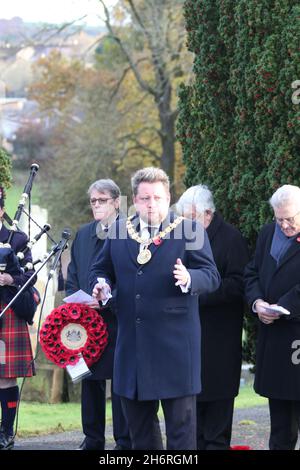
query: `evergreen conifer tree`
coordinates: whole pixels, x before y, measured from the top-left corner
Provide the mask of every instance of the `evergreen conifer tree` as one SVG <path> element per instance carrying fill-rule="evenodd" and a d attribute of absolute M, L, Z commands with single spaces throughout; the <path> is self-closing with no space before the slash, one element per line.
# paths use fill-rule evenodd
<path fill-rule="evenodd" d="M 292 83 L 300 77 L 300 6 L 298 0 L 186 0 L 184 6 L 189 50 L 195 54 L 193 84 L 180 86 L 180 95 L 178 127 L 178 137 L 182 145 L 186 170 L 185 183 L 187 187 L 200 183 L 206 183 L 213 192 L 216 205 L 227 221 L 237 226 L 248 239 L 252 250 L 255 244 L 257 233 L 263 224 L 270 221 L 272 216 L 268 201 L 273 192 L 280 186 L 286 183 L 300 185 L 300 106 L 292 102 Z M 245 321 L 246 339 L 244 354 L 246 360 L 254 362 L 253 318 L 248 314 Z"/>

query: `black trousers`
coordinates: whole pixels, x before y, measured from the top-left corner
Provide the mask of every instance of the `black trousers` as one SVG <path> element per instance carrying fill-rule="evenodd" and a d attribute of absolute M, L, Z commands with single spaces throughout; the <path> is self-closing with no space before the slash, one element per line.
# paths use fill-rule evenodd
<path fill-rule="evenodd" d="M 190 396 L 168 399 L 160 400 L 164 415 L 166 428 L 167 450 L 196 450 L 196 396 Z M 132 400 L 122 397 L 121 398 L 122 403 L 128 422 L 132 445 L 132 449 L 137 450 L 159 450 L 163 449 L 162 439 L 157 414 L 159 406 L 159 400 L 154 400 L 144 401 Z"/>
<path fill-rule="evenodd" d="M 269 399 L 269 405 L 271 425 L 271 429 L 269 443 L 270 450 L 294 450 L 298 439 L 300 422 L 300 401 Z"/>
<path fill-rule="evenodd" d="M 85 436 L 85 442 L 88 449 L 104 450 L 105 446 L 105 425 L 106 403 L 106 380 L 89 380 L 87 379 L 82 381 L 81 407 L 82 423 L 83 432 Z M 112 400 L 113 433 L 116 444 L 126 449 L 131 449 L 131 444 L 128 425 L 122 407 L 120 397 L 111 392 Z"/>
<path fill-rule="evenodd" d="M 234 397 L 233 399 L 210 401 L 197 401 L 197 450 L 228 450 L 230 447 L 232 428 L 232 424 L 234 404 Z"/>

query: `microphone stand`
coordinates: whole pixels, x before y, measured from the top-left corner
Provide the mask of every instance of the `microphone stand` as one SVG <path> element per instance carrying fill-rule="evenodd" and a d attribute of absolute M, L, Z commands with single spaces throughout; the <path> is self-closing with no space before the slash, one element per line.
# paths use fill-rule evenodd
<path fill-rule="evenodd" d="M 57 244 L 50 252 L 42 263 L 42 264 L 37 271 L 35 271 L 22 287 L 16 294 L 13 299 L 9 302 L 0 314 L 0 319 L 12 305 L 14 302 L 26 288 L 29 285 L 33 278 L 37 276 L 37 275 L 45 265 L 52 257 L 54 255 L 59 251 L 61 251 L 62 252 L 60 244 Z M 7 286 L 2 286 L 5 287 Z"/>

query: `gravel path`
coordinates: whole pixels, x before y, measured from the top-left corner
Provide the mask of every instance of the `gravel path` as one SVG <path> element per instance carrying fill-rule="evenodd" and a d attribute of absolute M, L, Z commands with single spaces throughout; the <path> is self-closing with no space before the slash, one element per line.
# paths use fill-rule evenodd
<path fill-rule="evenodd" d="M 264 406 L 260 406 L 252 408 L 236 409 L 234 415 L 232 445 L 247 445 L 256 450 L 268 449 L 269 427 L 269 418 L 268 407 Z M 16 440 L 15 450 L 73 450 L 77 448 L 82 439 L 82 433 L 79 431 L 72 431 L 28 438 L 20 438 Z M 114 445 L 111 426 L 107 426 L 107 441 L 106 446 L 107 450 L 113 449 Z"/>

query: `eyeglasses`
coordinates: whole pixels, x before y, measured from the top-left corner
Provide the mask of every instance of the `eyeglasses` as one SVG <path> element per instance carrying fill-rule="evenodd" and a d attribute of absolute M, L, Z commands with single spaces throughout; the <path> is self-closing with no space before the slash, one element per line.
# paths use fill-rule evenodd
<path fill-rule="evenodd" d="M 295 220 L 296 216 L 300 214 L 300 211 L 296 213 L 293 217 L 285 218 L 279 218 L 275 217 L 276 222 L 280 225 L 285 222 L 289 224 L 289 225 L 293 225 L 295 222 Z"/>
<path fill-rule="evenodd" d="M 115 198 L 94 198 L 90 199 L 90 204 L 93 206 L 95 206 L 98 201 L 99 206 L 100 205 L 106 205 L 109 200 L 113 200 Z"/>

